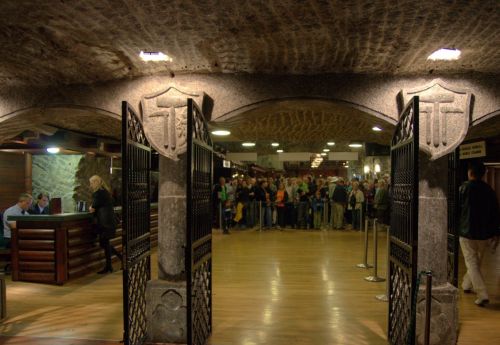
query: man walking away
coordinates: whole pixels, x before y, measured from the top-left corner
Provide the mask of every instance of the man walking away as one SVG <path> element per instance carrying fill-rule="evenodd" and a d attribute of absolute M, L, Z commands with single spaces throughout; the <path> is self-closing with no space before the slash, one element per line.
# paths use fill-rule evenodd
<path fill-rule="evenodd" d="M 464 256 L 467 271 L 463 279 L 462 286 L 465 293 L 469 293 L 473 290 L 477 294 L 477 298 L 474 303 L 479 306 L 484 306 L 489 302 L 489 298 L 480 268 L 484 253 L 490 243 L 494 249 L 498 246 L 500 233 L 499 208 L 495 193 L 489 185 L 485 183 L 482 179 L 485 173 L 485 168 L 483 164 L 479 162 L 474 162 L 468 166 L 468 180 L 460 187 L 459 194 L 460 217 L 459 224 L 460 245 Z"/>

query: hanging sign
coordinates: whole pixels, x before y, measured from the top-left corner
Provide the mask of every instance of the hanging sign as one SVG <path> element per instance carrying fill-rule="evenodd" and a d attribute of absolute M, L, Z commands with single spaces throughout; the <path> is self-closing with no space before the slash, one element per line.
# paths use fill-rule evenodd
<path fill-rule="evenodd" d="M 485 157 L 486 155 L 486 143 L 485 141 L 482 141 L 478 142 L 460 145 L 459 150 L 459 158 L 462 159 L 468 159 L 472 158 Z"/>

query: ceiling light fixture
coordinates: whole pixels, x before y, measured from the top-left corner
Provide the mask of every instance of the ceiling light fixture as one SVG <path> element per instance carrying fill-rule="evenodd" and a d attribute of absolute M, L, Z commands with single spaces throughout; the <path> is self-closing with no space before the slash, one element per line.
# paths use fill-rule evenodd
<path fill-rule="evenodd" d="M 283 150 L 281 149 L 279 149 L 275 152 L 279 153 L 283 153 Z"/>
<path fill-rule="evenodd" d="M 328 152 L 331 150 L 329 149 L 325 149 L 327 148 L 323 149 L 323 152 Z"/>
<path fill-rule="evenodd" d="M 242 143 L 242 146 L 247 147 L 254 147 L 255 145 L 255 143 L 251 142 L 246 142 Z"/>
<path fill-rule="evenodd" d="M 357 143 L 354 143 L 347 145 L 352 148 L 358 148 L 362 147 L 362 144 Z"/>
<path fill-rule="evenodd" d="M 157 62 L 162 61 L 167 61 L 171 62 L 172 58 L 169 56 L 161 52 L 147 51 L 141 51 L 139 55 L 143 61 L 153 61 Z"/>
<path fill-rule="evenodd" d="M 60 152 L 60 148 L 56 147 L 50 147 L 46 149 L 47 152 L 52 154 L 56 154 Z"/>
<path fill-rule="evenodd" d="M 330 146 L 334 146 L 335 144 L 335 142 L 328 142 L 327 145 Z"/>
<path fill-rule="evenodd" d="M 220 136 L 226 136 L 231 134 L 231 132 L 227 130 L 215 130 L 211 132 L 213 135 Z"/>
<path fill-rule="evenodd" d="M 376 126 L 372 127 L 372 130 L 378 132 L 382 131 L 382 129 L 380 127 Z"/>
<path fill-rule="evenodd" d="M 271 144 L 271 146 L 276 147 L 280 146 L 278 145 L 280 144 L 275 142 Z"/>
<path fill-rule="evenodd" d="M 321 153 L 321 156 L 326 156 L 327 154 L 328 153 L 325 152 Z"/>
<path fill-rule="evenodd" d="M 437 61 L 438 60 L 443 60 L 447 61 L 454 60 L 458 60 L 461 54 L 461 51 L 457 49 L 444 48 L 440 48 L 442 49 L 437 50 L 427 57 L 427 60 Z"/>
<path fill-rule="evenodd" d="M 349 165 L 345 165 L 344 168 L 349 168 Z"/>

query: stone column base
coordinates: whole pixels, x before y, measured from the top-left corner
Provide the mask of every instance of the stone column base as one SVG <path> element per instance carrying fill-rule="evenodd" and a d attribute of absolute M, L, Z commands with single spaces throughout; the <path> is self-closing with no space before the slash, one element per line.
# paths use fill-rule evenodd
<path fill-rule="evenodd" d="M 458 289 L 447 282 L 447 284 L 432 287 L 432 293 L 430 335 L 430 345 L 455 345 L 457 341 L 458 331 Z M 425 284 L 420 286 L 417 302 L 416 331 L 417 345 L 424 344 L 425 320 Z M 425 275 L 421 278 L 425 281 Z"/>
<path fill-rule="evenodd" d="M 151 280 L 147 286 L 147 321 L 148 341 L 152 343 L 166 343 L 187 344 L 187 307 L 186 282 L 173 282 L 161 280 Z"/>

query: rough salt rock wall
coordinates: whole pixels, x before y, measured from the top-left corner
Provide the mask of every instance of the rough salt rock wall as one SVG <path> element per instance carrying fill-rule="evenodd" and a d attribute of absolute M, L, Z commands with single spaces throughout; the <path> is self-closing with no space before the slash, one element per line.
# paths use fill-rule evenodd
<path fill-rule="evenodd" d="M 51 198 L 58 197 L 62 199 L 62 212 L 73 212 L 75 208 L 75 203 L 73 199 L 73 190 L 75 186 L 75 176 L 79 162 L 83 155 L 34 155 L 32 164 L 33 192 L 33 196 L 35 197 L 42 192 L 48 193 Z"/>
<path fill-rule="evenodd" d="M 35 6 L 32 0 L 19 0 L 0 2 L 0 45 L 5 52 L 0 59 L 0 82 L 12 85 L 22 83 L 37 85 L 72 84 L 76 83 L 91 84 L 95 82 L 162 73 L 166 74 L 200 72 L 294 74 L 349 73 L 381 73 L 398 74 L 425 73 L 431 70 L 450 72 L 499 72 L 498 34 L 500 27 L 500 4 L 497 0 L 451 1 L 418 1 L 411 0 L 385 1 L 360 0 L 302 1 L 293 0 L 273 1 L 206 0 L 201 1 L 171 0 L 93 0 L 76 2 L 55 0 L 39 1 Z M 442 47 L 457 47 L 464 50 L 462 59 L 456 64 L 426 61 L 428 54 Z M 172 56 L 173 62 L 156 64 L 142 62 L 138 54 L 142 50 L 160 50 Z"/>
<path fill-rule="evenodd" d="M 111 160 L 107 157 L 96 157 L 95 155 L 87 154 L 80 159 L 76 172 L 74 192 L 73 197 L 75 201 L 86 201 L 90 207 L 90 205 L 92 198 L 92 193 L 89 187 L 89 178 L 94 175 L 99 175 L 112 190 L 112 193 L 115 200 L 115 206 L 121 197 L 120 191 L 121 187 L 121 170 L 113 170 L 113 175 L 110 174 Z"/>

